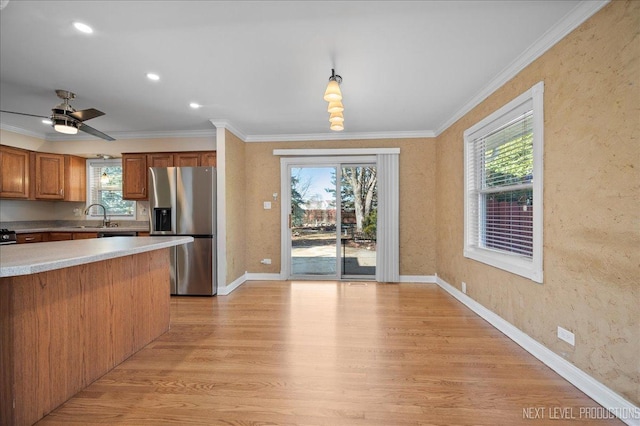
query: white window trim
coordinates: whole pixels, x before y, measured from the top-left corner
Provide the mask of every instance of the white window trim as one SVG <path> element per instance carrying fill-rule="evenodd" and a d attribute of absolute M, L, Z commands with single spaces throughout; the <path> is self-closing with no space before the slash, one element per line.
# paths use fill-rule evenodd
<path fill-rule="evenodd" d="M 92 204 L 91 199 L 91 169 L 92 165 L 106 166 L 113 165 L 117 165 L 122 166 L 122 160 L 117 158 L 113 159 L 90 159 L 86 161 L 86 198 L 85 209 Z M 120 220 L 130 220 L 134 221 L 137 220 L 137 202 L 133 201 L 133 215 L 115 215 L 107 213 L 107 217 Z M 104 215 L 100 213 L 96 215 L 90 212 L 85 216 L 89 219 L 103 219 Z"/>
<path fill-rule="evenodd" d="M 543 169 L 544 123 L 543 104 L 544 82 L 539 82 L 530 89 L 468 129 L 464 133 L 464 247 L 463 256 L 493 266 L 530 279 L 538 283 L 543 283 Z M 472 211 L 469 202 L 469 180 L 467 163 L 472 152 L 470 145 L 475 138 L 471 137 L 478 131 L 488 132 L 506 123 L 513 116 L 513 112 L 518 110 L 527 102 L 532 102 L 533 108 L 533 200 L 533 255 L 531 259 L 514 254 L 508 254 L 488 249 L 476 247 L 472 245 L 473 238 L 470 225 Z"/>

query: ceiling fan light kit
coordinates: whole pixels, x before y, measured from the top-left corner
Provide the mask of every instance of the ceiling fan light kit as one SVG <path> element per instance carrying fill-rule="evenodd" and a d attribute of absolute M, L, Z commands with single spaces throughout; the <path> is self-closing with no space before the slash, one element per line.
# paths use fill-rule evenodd
<path fill-rule="evenodd" d="M 336 131 L 342 131 L 344 128 L 344 117 L 343 115 L 344 107 L 342 103 L 342 94 L 340 89 L 340 85 L 342 81 L 342 77 L 336 74 L 334 69 L 332 69 L 332 73 L 330 77 L 323 99 L 329 103 L 327 110 L 330 114 L 329 120 L 331 124 L 330 129 Z"/>
<path fill-rule="evenodd" d="M 55 90 L 57 96 L 64 101 L 51 110 L 52 113 L 50 117 L 12 111 L 0 111 L 6 113 L 41 118 L 44 124 L 51 124 L 56 131 L 60 133 L 72 135 L 77 134 L 79 130 L 97 137 L 110 141 L 116 140 L 114 138 L 85 124 L 84 121 L 104 115 L 102 111 L 92 108 L 76 111 L 69 103 L 69 101 L 75 99 L 76 95 L 72 92 L 65 90 Z"/>
<path fill-rule="evenodd" d="M 70 120 L 65 117 L 57 117 L 52 120 L 54 129 L 58 132 L 66 134 L 78 134 L 79 123 L 72 120 Z"/>

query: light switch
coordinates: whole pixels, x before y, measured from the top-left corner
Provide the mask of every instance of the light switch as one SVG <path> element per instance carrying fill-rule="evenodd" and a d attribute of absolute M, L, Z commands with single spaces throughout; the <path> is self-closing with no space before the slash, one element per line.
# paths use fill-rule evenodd
<path fill-rule="evenodd" d="M 271 209 L 271 202 L 267 201 L 266 201 L 263 203 L 264 209 Z"/>

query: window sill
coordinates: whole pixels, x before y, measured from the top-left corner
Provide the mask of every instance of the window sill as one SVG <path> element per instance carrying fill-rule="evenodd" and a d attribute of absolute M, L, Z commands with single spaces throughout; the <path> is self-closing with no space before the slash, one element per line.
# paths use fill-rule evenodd
<path fill-rule="evenodd" d="M 463 253 L 464 257 L 472 259 L 517 275 L 524 277 L 541 284 L 543 283 L 543 273 L 542 268 L 537 268 L 534 264 L 533 260 L 516 255 L 511 255 L 491 250 L 466 247 Z"/>

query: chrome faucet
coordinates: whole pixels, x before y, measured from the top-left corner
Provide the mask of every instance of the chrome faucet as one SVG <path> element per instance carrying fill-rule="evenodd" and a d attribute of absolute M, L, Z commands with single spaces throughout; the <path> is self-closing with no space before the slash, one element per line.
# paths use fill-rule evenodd
<path fill-rule="evenodd" d="M 107 218 L 106 208 L 104 205 L 97 203 L 93 204 L 92 204 L 87 207 L 84 212 L 85 215 L 88 215 L 89 213 L 90 208 L 94 206 L 99 206 L 103 208 L 103 220 L 102 227 L 107 227 L 109 222 Z"/>

